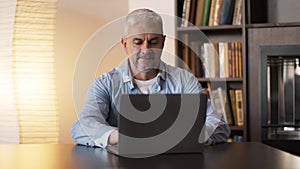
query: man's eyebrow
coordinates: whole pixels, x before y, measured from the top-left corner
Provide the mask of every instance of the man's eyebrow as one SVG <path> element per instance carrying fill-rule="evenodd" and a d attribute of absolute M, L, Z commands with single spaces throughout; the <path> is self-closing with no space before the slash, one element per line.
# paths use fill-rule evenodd
<path fill-rule="evenodd" d="M 143 40 L 143 39 L 139 37 L 135 37 L 132 39 L 133 41 L 138 40 Z"/>
<path fill-rule="evenodd" d="M 143 38 L 141 37 L 135 37 L 131 40 L 133 41 L 138 40 L 143 40 Z M 147 41 L 157 40 L 160 38 L 156 36 L 151 38 Z"/>
<path fill-rule="evenodd" d="M 158 37 L 153 37 L 148 40 L 156 40 L 160 38 Z"/>

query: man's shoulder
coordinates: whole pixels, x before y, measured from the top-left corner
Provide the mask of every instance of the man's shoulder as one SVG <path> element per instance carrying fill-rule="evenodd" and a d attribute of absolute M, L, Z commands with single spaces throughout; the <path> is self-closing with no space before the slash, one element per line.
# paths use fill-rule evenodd
<path fill-rule="evenodd" d="M 119 77 L 122 77 L 122 72 L 123 72 L 121 67 L 116 67 L 107 72 L 102 73 L 99 77 L 96 78 L 96 81 L 113 81 L 119 80 L 123 79 Z"/>

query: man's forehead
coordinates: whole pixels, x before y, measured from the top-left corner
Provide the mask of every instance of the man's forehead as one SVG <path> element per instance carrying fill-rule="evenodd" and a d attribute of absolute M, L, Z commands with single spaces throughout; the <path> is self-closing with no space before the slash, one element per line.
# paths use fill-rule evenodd
<path fill-rule="evenodd" d="M 142 23 L 144 24 L 134 24 L 129 26 L 126 34 L 127 38 L 129 36 L 144 35 L 147 34 L 151 35 L 150 34 L 154 36 L 159 36 L 157 35 L 161 36 L 163 33 L 162 27 L 158 25 L 152 24 L 148 24 Z"/>
<path fill-rule="evenodd" d="M 152 33 L 143 33 L 141 34 L 134 34 L 126 36 L 127 38 L 136 39 L 134 38 L 140 39 L 144 39 L 146 37 L 151 39 L 155 38 L 159 38 L 163 36 L 162 34 Z"/>

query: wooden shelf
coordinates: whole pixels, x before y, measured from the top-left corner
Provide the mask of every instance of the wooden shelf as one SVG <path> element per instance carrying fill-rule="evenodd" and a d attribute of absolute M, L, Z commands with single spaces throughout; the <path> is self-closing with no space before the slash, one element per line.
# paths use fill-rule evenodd
<path fill-rule="evenodd" d="M 230 129 L 233 131 L 243 131 L 244 127 L 242 126 L 230 126 Z"/>
<path fill-rule="evenodd" d="M 262 23 L 248 24 L 247 23 L 246 28 L 266 28 L 281 27 L 287 27 L 300 26 L 300 22 L 295 22 L 291 23 Z"/>
<path fill-rule="evenodd" d="M 198 81 L 201 82 L 243 82 L 243 78 L 198 78 Z"/>
<path fill-rule="evenodd" d="M 183 27 L 177 27 L 177 31 L 180 32 L 198 31 L 201 30 L 201 31 L 212 30 L 238 30 L 242 29 L 242 26 L 238 25 L 223 25 L 219 26 L 207 26 L 199 27 L 195 26 Z"/>

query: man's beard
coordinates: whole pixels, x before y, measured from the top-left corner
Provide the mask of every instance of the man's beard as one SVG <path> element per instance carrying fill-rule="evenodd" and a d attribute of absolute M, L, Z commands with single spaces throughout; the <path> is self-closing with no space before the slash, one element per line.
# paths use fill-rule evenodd
<path fill-rule="evenodd" d="M 138 53 L 136 59 L 136 64 L 135 66 L 138 71 L 143 72 L 148 72 L 154 69 L 157 69 L 158 67 L 158 66 L 159 62 L 156 60 L 157 56 L 155 56 L 153 52 L 152 53 L 144 54 Z M 157 61 L 158 63 L 156 63 Z"/>

